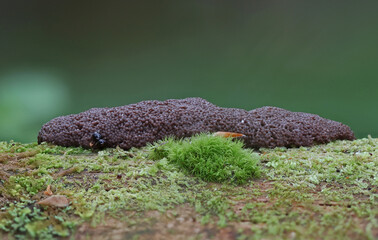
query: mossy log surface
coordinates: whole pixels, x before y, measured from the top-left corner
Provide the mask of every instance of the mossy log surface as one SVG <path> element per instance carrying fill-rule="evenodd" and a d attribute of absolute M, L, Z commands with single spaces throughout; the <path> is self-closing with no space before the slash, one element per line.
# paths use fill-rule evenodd
<path fill-rule="evenodd" d="M 378 139 L 370 137 L 353 141 L 339 141 L 313 147 L 260 149 L 253 152 L 259 159 L 260 177 L 250 179 L 241 185 L 231 182 L 221 183 L 207 182 L 172 164 L 165 156 L 152 160 L 162 143 L 127 151 L 117 148 L 94 152 L 80 148 L 67 148 L 45 144 L 23 144 L 12 142 L 0 142 L 0 239 L 229 239 L 378 239 Z M 36 203 L 47 198 L 49 194 L 63 196 L 69 200 L 69 206 L 43 206 Z M 49 185 L 51 192 L 46 191 Z"/>

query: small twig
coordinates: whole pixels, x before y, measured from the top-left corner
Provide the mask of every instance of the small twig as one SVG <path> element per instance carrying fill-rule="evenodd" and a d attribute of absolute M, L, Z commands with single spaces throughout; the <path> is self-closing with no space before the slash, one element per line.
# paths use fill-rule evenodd
<path fill-rule="evenodd" d="M 8 155 L 10 154 L 0 154 L 0 163 L 6 162 L 6 161 L 11 159 L 14 158 Z"/>
<path fill-rule="evenodd" d="M 2 163 L 6 161 L 12 160 L 16 160 L 28 157 L 32 157 L 39 153 L 38 149 L 33 151 L 30 151 L 18 153 L 6 153 L 0 154 L 0 163 Z M 12 156 L 8 155 L 10 154 L 14 155 Z"/>
<path fill-rule="evenodd" d="M 0 179 L 5 180 L 3 181 L 8 181 L 8 180 L 10 176 L 10 174 L 9 174 L 3 170 L 0 170 Z"/>
<path fill-rule="evenodd" d="M 62 177 L 66 175 L 68 175 L 77 171 L 78 169 L 78 167 L 74 166 L 76 167 L 72 167 L 68 169 L 67 169 L 55 174 L 54 178 L 56 179 L 57 178 Z"/>

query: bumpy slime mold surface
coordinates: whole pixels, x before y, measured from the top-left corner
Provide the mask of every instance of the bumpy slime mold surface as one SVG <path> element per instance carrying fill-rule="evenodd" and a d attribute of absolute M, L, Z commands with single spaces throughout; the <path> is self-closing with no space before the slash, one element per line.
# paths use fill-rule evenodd
<path fill-rule="evenodd" d="M 317 115 L 306 113 L 294 112 L 274 107 L 264 107 L 249 111 L 233 108 L 223 108 L 216 106 L 201 98 L 188 98 L 186 99 L 174 99 L 163 101 L 145 101 L 120 107 L 106 108 L 94 108 L 78 114 L 58 117 L 45 124 L 40 131 L 38 137 L 38 143 L 47 142 L 63 146 L 81 146 L 87 148 L 120 147 L 127 150 L 133 147 L 141 147 L 147 144 L 161 139 L 167 136 L 188 137 L 201 132 L 211 132 L 224 131 L 242 133 L 245 146 L 254 148 L 263 147 L 271 148 L 281 146 L 289 147 L 310 146 L 337 140 L 355 140 L 354 134 L 349 127 L 341 123 L 323 118 Z"/>

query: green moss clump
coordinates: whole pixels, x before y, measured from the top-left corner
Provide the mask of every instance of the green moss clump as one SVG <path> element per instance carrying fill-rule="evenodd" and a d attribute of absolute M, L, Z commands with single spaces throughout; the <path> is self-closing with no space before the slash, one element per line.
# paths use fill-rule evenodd
<path fill-rule="evenodd" d="M 0 221 L 0 229 L 13 234 L 17 237 L 17 234 L 21 234 L 27 232 L 28 232 L 28 224 L 34 221 L 40 221 L 46 219 L 41 214 L 40 208 L 33 207 L 27 206 L 33 202 L 31 201 L 22 201 L 24 202 L 19 202 L 15 204 L 11 202 L 8 207 L 3 209 L 8 210 L 7 214 L 5 214 Z"/>
<path fill-rule="evenodd" d="M 18 201 L 12 202 L 1 208 L 2 211 L 7 210 L 3 212 L 0 219 L 0 229 L 5 232 L 9 233 L 9 239 L 56 239 L 59 237 L 67 237 L 72 229 L 77 223 L 75 222 L 62 220 L 64 219 L 60 216 L 65 214 L 65 209 L 60 213 L 55 212 L 51 217 L 48 212 L 40 208 L 40 206 L 36 205 L 35 201 L 27 200 L 22 200 Z M 0 238 L 3 239 L 1 234 L 0 232 Z"/>
<path fill-rule="evenodd" d="M 36 194 L 43 189 L 49 184 L 51 183 L 53 179 L 50 175 L 46 174 L 39 178 L 31 176 L 22 176 L 24 175 L 16 176 L 10 176 L 10 177 L 6 185 L 9 190 L 10 190 L 10 194 L 13 196 L 19 196 L 20 194 L 24 195 L 28 195 L 32 196 Z"/>
<path fill-rule="evenodd" d="M 260 176 L 259 159 L 259 155 L 248 149 L 243 149 L 243 142 L 236 140 L 234 141 L 230 138 L 217 137 L 206 134 L 200 134 L 191 138 L 179 140 L 167 139 L 165 141 L 157 143 L 151 157 L 154 159 L 165 157 L 171 162 L 186 170 L 190 173 L 206 181 L 217 182 L 227 182 L 241 184 L 245 183 L 249 178 Z"/>

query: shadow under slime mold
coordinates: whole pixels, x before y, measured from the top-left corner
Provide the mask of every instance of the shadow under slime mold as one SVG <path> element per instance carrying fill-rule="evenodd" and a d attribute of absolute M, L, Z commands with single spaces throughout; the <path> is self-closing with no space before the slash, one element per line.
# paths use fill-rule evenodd
<path fill-rule="evenodd" d="M 58 117 L 45 124 L 41 129 L 38 136 L 38 143 L 47 142 L 63 146 L 81 146 L 87 148 L 101 148 L 118 146 L 124 149 L 129 149 L 133 147 L 141 147 L 161 139 L 167 136 L 184 137 L 189 137 L 201 132 L 213 132 L 222 131 L 235 132 L 244 134 L 243 140 L 246 147 L 256 148 L 261 147 L 271 148 L 282 146 L 289 147 L 310 146 L 325 143 L 336 140 L 355 140 L 354 134 L 349 127 L 341 123 L 320 117 L 314 114 L 298 112 L 291 112 L 287 110 L 275 107 L 263 107 L 249 111 L 233 108 L 221 108 L 201 98 L 187 98 L 185 99 L 172 99 L 164 101 L 145 101 L 124 106 L 109 108 L 93 108 L 82 113 Z"/>

